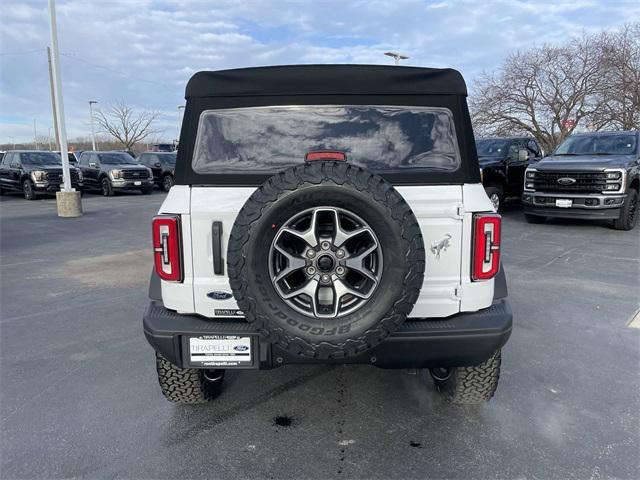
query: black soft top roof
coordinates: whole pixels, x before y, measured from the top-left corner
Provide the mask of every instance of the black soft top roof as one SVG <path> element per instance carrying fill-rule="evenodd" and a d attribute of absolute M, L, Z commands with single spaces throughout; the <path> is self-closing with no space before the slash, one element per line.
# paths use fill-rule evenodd
<path fill-rule="evenodd" d="M 421 95 L 426 94 L 467 95 L 466 85 L 461 74 L 453 69 L 441 69 L 414 67 L 370 65 L 290 65 L 197 72 L 187 84 L 185 98 L 244 96 L 307 95 L 394 95 L 398 94 Z"/>

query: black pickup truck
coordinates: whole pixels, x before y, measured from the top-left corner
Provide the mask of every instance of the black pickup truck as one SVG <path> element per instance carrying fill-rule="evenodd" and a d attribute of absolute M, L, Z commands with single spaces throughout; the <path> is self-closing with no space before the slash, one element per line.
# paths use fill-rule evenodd
<path fill-rule="evenodd" d="M 632 230 L 638 222 L 638 196 L 640 181 L 639 153 L 640 133 L 636 131 L 618 132 L 584 133 L 570 136 L 549 156 L 526 170 L 523 195 L 522 200 L 527 221 L 531 223 L 544 222 L 547 217 L 571 218 L 612 220 L 613 227 L 620 230 Z"/>
<path fill-rule="evenodd" d="M 542 151 L 534 137 L 519 137 L 504 137 L 480 138 L 476 140 L 476 145 L 482 180 L 485 190 L 496 210 L 500 210 L 506 197 L 521 197 L 523 188 L 524 172 L 529 163 L 542 159 Z"/>

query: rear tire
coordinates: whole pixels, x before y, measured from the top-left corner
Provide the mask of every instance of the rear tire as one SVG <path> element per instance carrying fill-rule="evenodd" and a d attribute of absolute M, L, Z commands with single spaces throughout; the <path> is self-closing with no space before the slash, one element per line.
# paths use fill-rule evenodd
<path fill-rule="evenodd" d="M 638 221 L 638 208 L 639 210 L 638 199 L 639 195 L 637 190 L 630 188 L 626 199 L 621 209 L 619 218 L 613 221 L 613 228 L 626 231 L 632 230 L 636 225 Z"/>
<path fill-rule="evenodd" d="M 542 216 L 526 214 L 524 214 L 526 219 L 527 223 L 534 224 L 540 224 L 545 223 L 546 219 L 546 217 Z"/>
<path fill-rule="evenodd" d="M 449 369 L 449 376 L 444 376 L 441 369 L 431 369 L 430 372 L 437 389 L 448 402 L 454 404 L 480 404 L 489 401 L 493 396 L 497 388 L 500 374 L 501 358 L 501 353 L 499 349 L 488 359 L 479 365 L 467 367 L 460 367 Z"/>
<path fill-rule="evenodd" d="M 201 404 L 209 402 L 219 395 L 224 377 L 224 370 L 218 370 L 213 372 L 208 376 L 211 378 L 220 378 L 216 381 L 210 381 L 205 379 L 205 371 L 198 369 L 185 369 L 177 367 L 156 352 L 156 366 L 158 378 L 162 393 L 169 401 L 180 404 Z"/>
<path fill-rule="evenodd" d="M 110 180 L 108 178 L 104 177 L 101 182 L 102 192 L 103 196 L 113 196 L 114 194 L 114 190 Z"/>
<path fill-rule="evenodd" d="M 34 200 L 35 198 L 35 193 L 33 187 L 30 180 L 24 180 L 23 185 L 23 194 L 25 199 L 28 200 Z"/>

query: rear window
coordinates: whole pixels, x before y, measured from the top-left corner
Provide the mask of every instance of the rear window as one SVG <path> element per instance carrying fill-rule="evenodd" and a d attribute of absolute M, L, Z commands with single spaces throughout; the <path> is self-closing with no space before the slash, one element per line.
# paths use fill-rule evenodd
<path fill-rule="evenodd" d="M 204 111 L 200 118 L 192 167 L 195 173 L 205 174 L 271 173 L 302 162 L 308 152 L 324 150 L 345 152 L 348 162 L 378 172 L 391 173 L 418 169 L 428 171 L 452 172 L 459 168 L 460 161 L 452 113 L 448 109 L 433 107 L 377 106 L 324 106 L 278 106 L 212 110 Z"/>

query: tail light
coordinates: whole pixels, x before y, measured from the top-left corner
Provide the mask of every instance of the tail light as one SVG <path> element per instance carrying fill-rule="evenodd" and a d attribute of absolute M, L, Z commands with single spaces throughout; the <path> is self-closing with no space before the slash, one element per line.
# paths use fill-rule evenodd
<path fill-rule="evenodd" d="M 498 272 L 500 264 L 500 249 L 501 217 L 497 214 L 474 214 L 473 220 L 474 224 L 472 268 L 471 277 L 473 281 L 492 279 Z"/>
<path fill-rule="evenodd" d="M 153 242 L 154 260 L 156 272 L 161 279 L 174 282 L 181 282 L 183 278 L 181 254 L 180 216 L 164 215 L 154 217 L 152 222 Z"/>
<path fill-rule="evenodd" d="M 306 153 L 305 157 L 305 161 L 320 161 L 325 160 L 342 161 L 346 161 L 346 153 L 339 151 L 315 151 Z"/>

